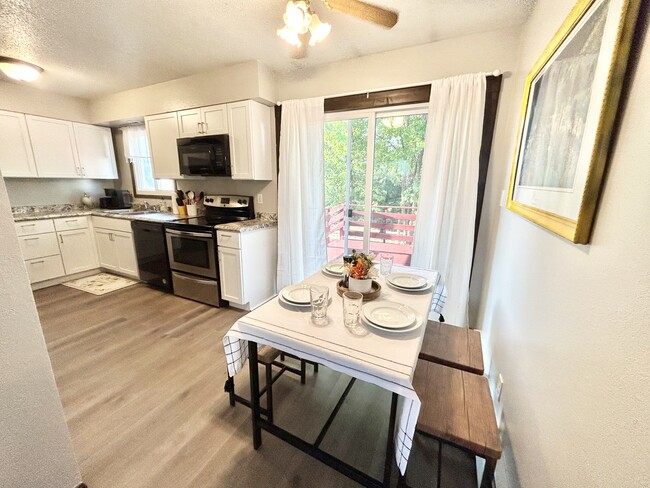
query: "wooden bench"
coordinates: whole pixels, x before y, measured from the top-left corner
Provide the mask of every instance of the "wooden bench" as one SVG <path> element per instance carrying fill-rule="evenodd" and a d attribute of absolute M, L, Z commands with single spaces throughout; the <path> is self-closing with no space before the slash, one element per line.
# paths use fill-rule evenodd
<path fill-rule="evenodd" d="M 451 325 L 430 320 L 427 324 L 419 359 L 440 364 L 483 376 L 484 370 L 480 331 Z"/>
<path fill-rule="evenodd" d="M 495 414 L 486 377 L 423 360 L 418 360 L 414 377 L 413 385 L 422 403 L 417 425 L 417 431 L 461 448 L 486 460 L 480 488 L 491 488 L 497 461 L 501 456 L 502 450 Z"/>
<path fill-rule="evenodd" d="M 288 371 L 299 376 L 302 384 L 305 384 L 306 372 L 306 361 L 299 358 L 300 364 L 300 369 L 295 368 L 284 363 L 275 360 L 281 355 L 283 361 L 285 353 L 270 346 L 266 345 L 258 350 L 258 363 L 264 365 L 265 369 L 265 386 L 260 391 L 260 397 L 266 393 L 266 409 L 261 409 L 261 413 L 265 415 L 269 422 L 273 422 L 273 400 L 272 385 L 284 372 Z M 224 391 L 229 393 L 230 406 L 235 406 L 235 402 L 251 407 L 250 401 L 236 394 L 234 387 L 234 379 L 229 376 L 224 386 Z M 273 375 L 273 366 L 280 368 L 277 373 Z"/>

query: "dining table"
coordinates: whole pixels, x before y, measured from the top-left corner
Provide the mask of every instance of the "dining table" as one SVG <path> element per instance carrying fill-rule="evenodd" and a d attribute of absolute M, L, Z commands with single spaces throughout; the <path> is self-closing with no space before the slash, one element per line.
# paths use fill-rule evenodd
<path fill-rule="evenodd" d="M 412 385 L 414 373 L 430 313 L 441 314 L 446 300 L 446 288 L 439 272 L 404 266 L 393 266 L 392 272 L 418 275 L 426 280 L 427 286 L 418 291 L 406 290 L 387 283 L 385 275 L 374 278 L 381 287 L 379 296 L 370 303 L 400 304 L 411 308 L 417 317 L 416 324 L 405 331 L 387 330 L 366 325 L 367 334 L 354 336 L 344 325 L 342 299 L 337 292 L 337 284 L 341 278 L 321 270 L 313 274 L 297 285 L 307 286 L 319 285 L 328 287 L 331 302 L 328 308 L 327 321 L 323 326 L 311 323 L 309 307 L 297 307 L 282 299 L 282 293 L 270 299 L 235 322 L 223 339 L 229 379 L 235 377 L 249 362 L 253 440 L 254 450 L 262 445 L 262 430 L 281 439 L 365 486 L 372 487 L 389 487 L 394 458 L 400 473 L 405 474 L 412 445 L 421 403 Z M 315 442 L 309 442 L 296 436 L 263 417 L 260 408 L 260 393 L 257 354 L 249 354 L 266 344 L 301 359 L 322 365 L 349 376 L 351 381 Z M 324 451 L 318 446 L 355 380 L 371 383 L 391 393 L 391 405 L 382 479 L 377 479 Z"/>

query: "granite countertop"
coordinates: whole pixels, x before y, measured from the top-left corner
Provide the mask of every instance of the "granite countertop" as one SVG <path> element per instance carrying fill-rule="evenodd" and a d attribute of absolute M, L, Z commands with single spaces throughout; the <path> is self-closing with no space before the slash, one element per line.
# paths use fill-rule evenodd
<path fill-rule="evenodd" d="M 187 217 L 162 212 L 132 213 L 116 213 L 100 209 L 74 209 L 56 210 L 52 210 L 18 213 L 14 213 L 14 222 L 24 221 L 61 218 L 92 215 L 133 221 L 134 220 L 161 222 L 165 222 L 179 220 Z"/>
<path fill-rule="evenodd" d="M 214 227 L 218 230 L 242 233 L 267 228 L 277 227 L 277 220 L 273 218 L 262 215 L 260 217 L 250 220 L 217 225 Z"/>

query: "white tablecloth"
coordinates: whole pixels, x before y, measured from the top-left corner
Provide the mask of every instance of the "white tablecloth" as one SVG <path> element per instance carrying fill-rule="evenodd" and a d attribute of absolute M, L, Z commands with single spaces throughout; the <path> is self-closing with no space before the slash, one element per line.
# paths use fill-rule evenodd
<path fill-rule="evenodd" d="M 396 460 L 401 472 L 405 473 L 420 408 L 420 401 L 412 386 L 412 380 L 430 309 L 440 314 L 447 294 L 438 272 L 394 266 L 393 272 L 410 272 L 422 275 L 434 283 L 432 288 L 424 292 L 404 293 L 387 285 L 383 277 L 376 279 L 382 285 L 381 296 L 375 301 L 394 301 L 410 306 L 421 316 L 424 323 L 419 329 L 405 334 L 383 333 L 373 329 L 365 336 L 360 337 L 350 334 L 343 325 L 342 302 L 336 291 L 337 278 L 327 276 L 319 272 L 306 279 L 304 283 L 324 285 L 329 286 L 332 299 L 328 312 L 329 324 L 325 326 L 317 326 L 311 323 L 309 308 L 304 309 L 283 305 L 277 297 L 270 300 L 237 321 L 223 338 L 229 375 L 234 376 L 242 369 L 248 357 L 248 339 L 262 345 L 269 345 L 302 358 L 313 361 L 345 374 L 376 385 L 399 395 L 395 439 Z"/>

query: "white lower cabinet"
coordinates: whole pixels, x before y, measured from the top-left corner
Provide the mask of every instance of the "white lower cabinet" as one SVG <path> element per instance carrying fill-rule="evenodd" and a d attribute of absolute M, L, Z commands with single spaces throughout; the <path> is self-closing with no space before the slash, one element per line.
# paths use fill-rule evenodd
<path fill-rule="evenodd" d="M 92 236 L 88 228 L 58 232 L 59 246 L 64 267 L 66 274 L 72 274 L 97 268 L 98 262 L 93 241 Z"/>
<path fill-rule="evenodd" d="M 218 253 L 221 295 L 223 299 L 229 301 L 232 305 L 249 310 L 256 307 L 270 298 L 275 294 L 276 286 L 277 251 L 277 228 L 271 227 L 239 233 L 235 232 L 217 230 Z"/>
<path fill-rule="evenodd" d="M 137 260 L 132 235 L 132 233 L 127 231 L 130 227 L 130 221 L 100 217 L 93 217 L 95 239 L 100 267 L 138 278 L 138 273 Z"/>
<path fill-rule="evenodd" d="M 25 261 L 29 278 L 31 283 L 35 283 L 64 276 L 65 272 L 60 254 L 58 254 L 53 256 L 48 256 Z"/>
<path fill-rule="evenodd" d="M 218 250 L 219 265 L 220 269 L 221 289 L 222 299 L 239 304 L 244 304 L 244 293 L 241 272 L 241 250 L 225 248 L 220 247 Z"/>

